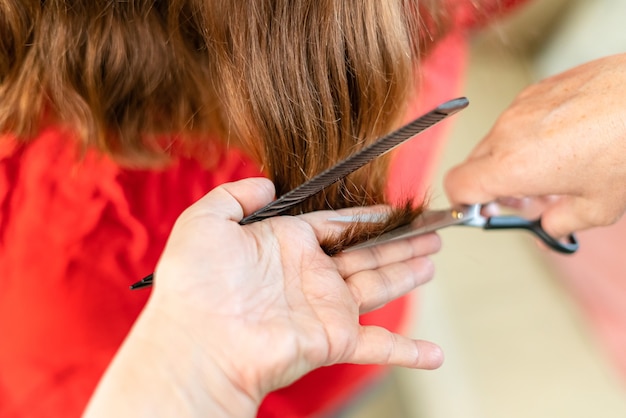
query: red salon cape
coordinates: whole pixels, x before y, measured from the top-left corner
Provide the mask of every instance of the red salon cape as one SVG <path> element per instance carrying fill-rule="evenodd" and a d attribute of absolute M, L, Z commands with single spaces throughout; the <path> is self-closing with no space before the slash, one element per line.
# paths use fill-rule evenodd
<path fill-rule="evenodd" d="M 130 292 L 127 286 L 153 270 L 175 219 L 188 206 L 219 184 L 260 174 L 259 168 L 237 149 L 222 153 L 217 168 L 207 172 L 194 160 L 181 158 L 165 170 L 133 170 L 121 167 L 105 157 L 89 153 L 79 161 L 73 150 L 71 133 L 52 126 L 41 131 L 34 142 L 22 147 L 5 136 L 0 138 L 0 417 L 76 417 L 80 415 L 101 376 L 148 298 L 149 291 Z M 259 417 L 294 417 L 334 412 L 380 375 L 384 368 L 377 366 L 337 365 L 316 370 L 290 386 L 268 395 L 259 411 Z M 414 117 L 459 94 L 466 53 L 464 34 L 459 30 L 443 39 L 423 65 L 423 83 L 419 88 L 419 100 L 412 105 L 407 119 Z M 406 144 L 394 155 L 388 191 L 391 197 L 422 196 L 442 144 L 447 121 Z M 409 315 L 408 298 L 402 298 L 375 312 L 362 316 L 362 323 L 381 325 L 401 333 Z M 466 28 L 472 19 L 470 15 L 458 17 Z"/>

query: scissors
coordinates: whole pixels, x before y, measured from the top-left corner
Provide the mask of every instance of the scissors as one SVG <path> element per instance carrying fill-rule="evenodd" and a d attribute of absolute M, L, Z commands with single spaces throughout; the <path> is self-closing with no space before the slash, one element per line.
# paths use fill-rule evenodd
<path fill-rule="evenodd" d="M 530 231 L 549 247 L 553 250 L 565 254 L 571 254 L 577 251 L 579 247 L 578 241 L 574 235 L 570 234 L 565 241 L 561 241 L 548 234 L 541 225 L 541 218 L 529 220 L 522 217 L 509 215 L 503 216 L 482 216 L 482 204 L 475 204 L 471 205 L 459 205 L 443 210 L 426 211 L 409 224 L 400 227 L 374 238 L 346 249 L 345 251 L 351 251 L 413 236 L 421 235 L 454 225 L 462 225 L 481 228 L 485 230 L 520 229 Z M 366 215 L 358 215 L 332 217 L 329 221 L 346 222 L 381 222 L 381 214 Z"/>

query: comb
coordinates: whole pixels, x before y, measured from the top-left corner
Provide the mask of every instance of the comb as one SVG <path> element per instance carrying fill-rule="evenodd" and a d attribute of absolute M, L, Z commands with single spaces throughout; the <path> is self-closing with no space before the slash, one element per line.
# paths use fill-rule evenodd
<path fill-rule="evenodd" d="M 264 207 L 245 217 L 238 224 L 246 225 L 279 215 L 296 206 L 302 202 L 352 173 L 378 157 L 388 152 L 408 140 L 468 106 L 469 102 L 467 98 L 461 97 L 446 102 L 395 131 L 379 139 L 288 192 Z M 150 286 L 153 281 L 153 273 L 130 286 L 131 290 Z"/>
<path fill-rule="evenodd" d="M 286 193 L 276 200 L 241 220 L 240 224 L 245 225 L 271 217 L 277 216 L 300 203 L 357 170 L 378 157 L 388 152 L 404 142 L 438 123 L 447 117 L 465 108 L 469 103 L 466 98 L 458 98 L 442 104 L 429 112 L 367 146 L 297 187 Z"/>

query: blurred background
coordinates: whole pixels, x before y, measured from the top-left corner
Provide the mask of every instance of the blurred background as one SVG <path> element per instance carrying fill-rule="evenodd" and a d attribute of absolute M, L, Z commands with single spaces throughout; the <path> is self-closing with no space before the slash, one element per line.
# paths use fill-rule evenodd
<path fill-rule="evenodd" d="M 444 366 L 436 371 L 395 370 L 383 385 L 375 388 L 341 417 L 490 418 L 511 417 L 596 417 L 611 418 L 626 417 L 626 379 L 618 370 L 571 290 L 562 280 L 552 260 L 537 246 L 531 236 L 521 232 L 485 232 L 473 229 L 453 228 L 440 232 L 445 247 L 435 258 L 437 269 L 435 279 L 418 291 L 419 304 L 411 335 L 440 343 L 447 354 Z M 487 133 L 499 114 L 525 86 L 532 82 L 601 56 L 626 51 L 626 0 L 534 0 L 528 7 L 476 35 L 473 40 L 469 76 L 463 95 L 470 99 L 472 105 L 457 117 L 438 173 L 433 183 L 431 208 L 447 206 L 441 178 L 446 170 L 464 159 L 476 143 Z M 626 287 L 626 270 L 611 270 Z M 617 327 L 610 332 L 626 336 L 626 329 Z M 626 253 L 625 246 L 616 252 Z M 620 305 L 626 307 L 626 298 Z"/>

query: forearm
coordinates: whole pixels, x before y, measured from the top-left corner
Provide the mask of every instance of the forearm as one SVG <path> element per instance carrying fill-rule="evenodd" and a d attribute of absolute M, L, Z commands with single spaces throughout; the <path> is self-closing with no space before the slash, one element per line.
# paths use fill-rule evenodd
<path fill-rule="evenodd" d="M 85 413 L 85 417 L 131 416 L 136 417 L 193 417 L 197 416 L 228 417 L 255 417 L 258 404 L 236 388 L 219 367 L 207 357 L 206 353 L 199 351 L 203 348 L 184 343 L 185 336 L 174 327 L 168 327 L 162 317 L 153 313 L 148 307 L 138 320 L 105 374 L 93 396 Z"/>

